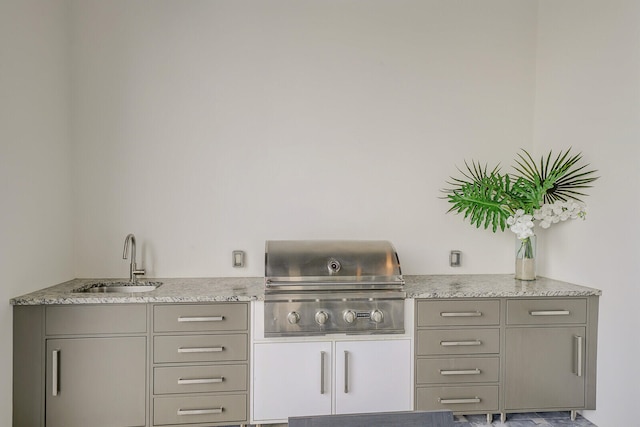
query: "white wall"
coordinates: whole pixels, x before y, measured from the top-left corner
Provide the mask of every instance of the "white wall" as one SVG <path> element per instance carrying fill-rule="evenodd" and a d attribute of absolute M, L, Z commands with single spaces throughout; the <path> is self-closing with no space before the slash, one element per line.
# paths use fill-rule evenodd
<path fill-rule="evenodd" d="M 535 66 L 536 2 L 511 0 L 469 1 L 312 0 L 238 1 L 119 1 L 79 0 L 74 2 L 73 31 L 73 102 L 76 199 L 76 275 L 123 277 L 129 270 L 120 255 L 126 233 L 134 232 L 143 250 L 144 265 L 151 276 L 262 276 L 264 240 L 286 238 L 387 238 L 396 244 L 406 273 L 509 272 L 513 270 L 512 236 L 474 229 L 454 215 L 444 215 L 449 205 L 438 197 L 445 181 L 467 159 L 507 163 L 519 148 L 531 146 Z M 230 267 L 233 248 L 248 251 L 247 268 Z M 452 270 L 447 263 L 449 249 L 463 250 L 464 267 Z"/>
<path fill-rule="evenodd" d="M 633 368 L 640 357 L 640 350 L 637 338 L 640 321 L 636 304 L 640 297 L 638 251 L 636 242 L 640 241 L 640 228 L 638 224 L 640 171 L 638 164 L 640 155 L 640 2 L 633 0 L 600 1 L 596 0 L 540 1 L 538 29 L 538 63 L 535 115 L 535 151 L 541 153 L 551 148 L 558 150 L 570 146 L 585 154 L 585 159 L 598 169 L 600 177 L 586 201 L 590 207 L 587 221 L 580 224 L 563 224 L 556 229 L 552 227 L 542 238 L 546 255 L 543 273 L 548 276 L 603 289 L 600 311 L 598 366 L 598 410 L 585 415 L 601 427 L 627 426 L 640 396 L 640 374 Z"/>
<path fill-rule="evenodd" d="M 0 426 L 11 426 L 12 348 L 12 309 L 8 302 L 12 297 L 73 278 L 72 252 L 72 214 L 69 129 L 69 4 L 63 0 L 3 0 L 0 5 L 0 195 L 2 202 L 0 212 L 0 324 Z"/>
<path fill-rule="evenodd" d="M 454 215 L 445 215 L 447 203 L 437 198 L 446 178 L 467 158 L 508 165 L 520 146 L 538 153 L 571 145 L 602 172 L 588 200 L 591 210 L 586 223 L 562 226 L 541 237 L 545 275 L 605 289 L 601 313 L 598 411 L 587 415 L 602 427 L 617 426 L 635 402 L 638 379 L 624 372 L 640 354 L 628 336 L 637 324 L 630 298 L 638 295 L 634 242 L 640 237 L 632 215 L 640 210 L 632 190 L 637 183 L 639 86 L 637 1 L 383 0 L 340 1 L 280 0 L 268 1 L 71 0 L 71 11 L 64 0 L 11 0 L 0 3 L 0 47 L 3 59 L 0 81 L 0 112 L 2 223 L 0 294 L 5 299 L 74 277 L 126 276 L 128 264 L 119 257 L 125 234 L 135 232 L 149 276 L 261 276 L 264 239 L 291 238 L 390 238 L 397 246 L 406 274 L 513 272 L 513 235 L 474 229 Z M 0 425 L 9 425 L 11 353 L 5 346 L 0 354 Z M 0 311 L 0 341 L 11 340 L 10 307 Z M 247 269 L 231 269 L 230 253 L 234 248 L 248 251 Z M 446 263 L 449 249 L 462 249 L 464 267 L 452 270 Z"/>

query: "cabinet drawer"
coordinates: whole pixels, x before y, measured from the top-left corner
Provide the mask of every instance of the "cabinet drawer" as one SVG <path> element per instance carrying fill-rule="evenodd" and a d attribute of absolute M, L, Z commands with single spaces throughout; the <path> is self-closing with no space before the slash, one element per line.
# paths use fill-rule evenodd
<path fill-rule="evenodd" d="M 464 383 L 497 382 L 499 379 L 499 358 L 495 357 L 476 357 L 472 358 L 448 358 L 426 359 L 418 359 L 416 367 L 418 384 L 449 384 Z"/>
<path fill-rule="evenodd" d="M 146 333 L 146 304 L 129 304 L 125 305 L 109 304 L 97 305 L 46 306 L 46 335 L 71 334 L 99 334 L 122 333 Z"/>
<path fill-rule="evenodd" d="M 482 354 L 499 353 L 500 343 L 499 329 L 449 329 L 445 330 L 421 330 L 417 331 L 417 355 L 423 355 L 465 354 Z"/>
<path fill-rule="evenodd" d="M 198 335 L 176 336 L 154 336 L 154 363 L 179 362 L 211 362 L 220 361 L 247 360 L 247 335 L 243 334 L 236 334 L 232 335 Z"/>
<path fill-rule="evenodd" d="M 243 331 L 248 329 L 248 307 L 246 303 L 219 303 L 217 304 L 180 304 L 158 305 L 154 306 L 154 332 L 189 332 L 212 331 Z"/>
<path fill-rule="evenodd" d="M 533 299 L 511 300 L 507 300 L 507 324 L 512 325 L 524 325 L 533 324 L 537 325 L 554 324 L 580 324 L 586 322 L 587 300 L 579 298 L 571 299 L 554 298 L 552 299 Z"/>
<path fill-rule="evenodd" d="M 440 326 L 453 326 L 498 325 L 500 321 L 500 300 L 465 300 L 459 301 L 448 300 L 444 301 L 438 300 L 428 301 L 422 300 L 417 302 L 417 327 Z"/>
<path fill-rule="evenodd" d="M 494 412 L 498 410 L 498 385 L 493 386 L 473 386 L 433 387 L 421 387 L 417 389 L 416 396 L 416 410 L 452 410 L 454 413 L 459 412 L 467 413 L 478 412 Z"/>
<path fill-rule="evenodd" d="M 182 367 L 178 366 L 170 367 L 155 367 L 154 372 L 153 389 L 155 394 L 190 393 L 244 391 L 247 389 L 247 365 L 216 365 L 214 366 L 194 366 Z"/>
<path fill-rule="evenodd" d="M 244 395 L 216 395 L 180 397 L 158 397 L 154 398 L 153 406 L 153 425 L 180 424 L 213 423 L 226 422 L 238 424 L 247 421 L 247 397 Z"/>

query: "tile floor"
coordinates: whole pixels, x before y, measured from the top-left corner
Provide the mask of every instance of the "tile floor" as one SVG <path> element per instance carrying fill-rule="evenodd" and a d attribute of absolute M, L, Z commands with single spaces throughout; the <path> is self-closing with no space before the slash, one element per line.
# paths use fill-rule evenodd
<path fill-rule="evenodd" d="M 455 416 L 455 427 L 469 427 L 492 426 L 523 427 L 566 427 L 570 426 L 579 427 L 598 427 L 579 414 L 574 422 L 571 420 L 569 412 L 546 412 L 544 413 L 536 413 L 508 414 L 506 423 L 500 423 L 500 415 L 494 415 L 492 424 L 487 424 L 486 415 L 477 415 Z"/>
<path fill-rule="evenodd" d="M 545 413 L 534 413 L 508 414 L 506 423 L 501 423 L 499 414 L 494 415 L 492 424 L 487 424 L 486 415 L 477 415 L 455 416 L 455 427 L 473 427 L 494 426 L 517 427 L 598 427 L 586 419 L 579 414 L 574 422 L 570 420 L 570 412 L 547 412 Z M 273 424 L 263 426 L 267 427 L 287 427 L 287 424 Z"/>

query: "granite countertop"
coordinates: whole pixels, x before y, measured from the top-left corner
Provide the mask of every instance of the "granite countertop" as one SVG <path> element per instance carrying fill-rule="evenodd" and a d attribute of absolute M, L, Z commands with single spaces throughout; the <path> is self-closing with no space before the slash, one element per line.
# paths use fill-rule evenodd
<path fill-rule="evenodd" d="M 75 279 L 18 297 L 11 299 L 11 305 L 80 304 L 128 303 L 166 303 L 232 301 L 252 301 L 264 299 L 264 277 L 232 278 L 177 278 L 157 279 L 143 278 L 144 282 L 159 282 L 163 284 L 154 291 L 133 294 L 125 293 L 78 293 L 73 290 L 85 288 L 99 282 L 120 281 L 123 279 Z M 570 296 L 568 297 L 602 295 L 600 290 L 546 278 L 540 278 L 531 282 L 515 280 L 512 274 L 496 275 L 427 275 L 405 276 L 407 298 L 477 298 Z"/>

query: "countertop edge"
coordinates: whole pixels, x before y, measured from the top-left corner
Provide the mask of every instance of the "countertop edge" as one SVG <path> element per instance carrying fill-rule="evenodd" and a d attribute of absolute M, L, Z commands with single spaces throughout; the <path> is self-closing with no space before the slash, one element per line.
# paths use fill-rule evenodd
<path fill-rule="evenodd" d="M 89 284 L 102 281 L 118 281 L 118 279 L 75 279 L 10 299 L 10 304 L 16 306 L 37 305 L 82 304 L 170 303 L 231 302 L 247 302 L 264 300 L 264 277 L 223 277 L 221 278 L 187 278 L 147 279 L 164 283 L 156 290 L 141 294 L 82 294 L 73 291 Z M 550 297 L 577 297 L 602 296 L 602 290 L 542 277 L 534 281 L 518 281 L 508 274 L 482 274 L 480 275 L 418 275 L 404 276 L 407 299 L 485 298 Z"/>

